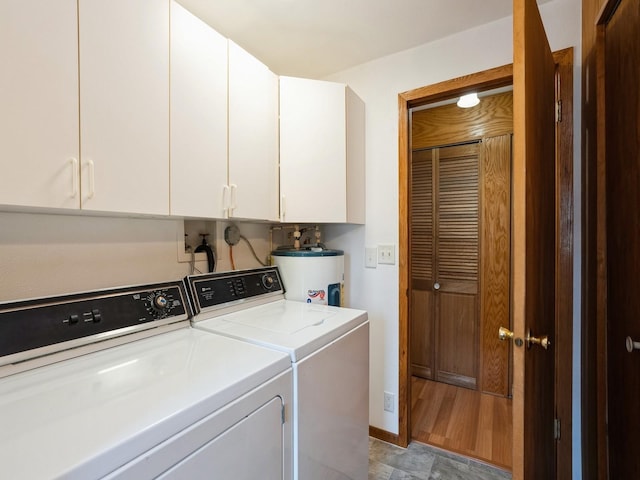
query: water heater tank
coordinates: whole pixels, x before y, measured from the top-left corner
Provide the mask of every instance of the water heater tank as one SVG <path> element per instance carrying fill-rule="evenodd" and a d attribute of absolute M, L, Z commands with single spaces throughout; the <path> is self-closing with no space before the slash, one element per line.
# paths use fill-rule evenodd
<path fill-rule="evenodd" d="M 285 299 L 311 303 L 338 306 L 344 306 L 344 252 L 340 250 L 332 250 L 315 247 L 297 249 L 291 248 L 282 248 L 272 251 L 273 263 L 278 266 L 286 292 Z"/>

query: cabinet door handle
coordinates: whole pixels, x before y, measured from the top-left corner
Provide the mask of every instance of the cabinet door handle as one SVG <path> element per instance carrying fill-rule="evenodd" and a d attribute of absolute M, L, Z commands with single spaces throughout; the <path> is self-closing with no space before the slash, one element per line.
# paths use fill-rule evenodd
<path fill-rule="evenodd" d="M 223 185 L 223 200 L 222 204 L 223 208 L 223 213 L 228 216 L 228 214 L 230 207 L 230 189 L 229 185 Z"/>
<path fill-rule="evenodd" d="M 286 209 L 286 199 L 285 195 L 281 195 L 280 204 L 280 221 L 283 222 L 285 221 Z"/>
<path fill-rule="evenodd" d="M 92 161 L 91 159 L 87 161 L 89 169 L 89 190 L 87 198 L 91 199 L 92 198 L 94 197 L 95 193 L 95 166 L 93 160 Z"/>
<path fill-rule="evenodd" d="M 235 184 L 231 184 L 230 187 L 230 199 L 229 216 L 233 216 L 233 210 L 237 208 L 237 185 Z"/>
<path fill-rule="evenodd" d="M 70 198 L 75 198 L 78 193 L 78 183 L 79 177 L 78 158 L 70 158 L 68 161 L 71 167 L 72 173 L 72 188 Z"/>

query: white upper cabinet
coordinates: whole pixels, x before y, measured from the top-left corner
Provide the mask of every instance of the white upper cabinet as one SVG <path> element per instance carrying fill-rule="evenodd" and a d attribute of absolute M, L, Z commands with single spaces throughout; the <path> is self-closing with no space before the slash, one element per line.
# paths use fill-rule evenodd
<path fill-rule="evenodd" d="M 172 0 L 171 5 L 171 203 L 171 215 L 211 218 L 226 218 L 226 204 L 231 200 L 227 182 L 227 39 Z"/>
<path fill-rule="evenodd" d="M 0 56 L 2 63 L 0 77 L 0 166 L 2 170 L 0 177 L 0 205 L 65 208 L 80 208 L 79 178 L 78 93 L 78 50 L 76 0 L 3 0 L 0 4 Z"/>
<path fill-rule="evenodd" d="M 169 0 L 79 0 L 80 88 L 81 177 L 82 207 L 87 210 L 169 215 Z"/>
<path fill-rule="evenodd" d="M 230 192 L 229 217 L 278 221 L 279 210 L 278 203 L 278 77 L 258 60 L 233 42 L 229 40 L 229 184 Z"/>
<path fill-rule="evenodd" d="M 365 223 L 364 103 L 348 86 L 338 83 L 280 76 L 280 173 L 281 221 L 291 223 Z"/>
<path fill-rule="evenodd" d="M 0 5 L 0 57 L 3 61 L 0 85 L 0 206 L 73 209 L 111 213 L 274 221 L 294 223 L 364 223 L 364 104 L 345 84 L 277 76 L 260 61 L 201 21 L 173 0 L 1 0 Z"/>

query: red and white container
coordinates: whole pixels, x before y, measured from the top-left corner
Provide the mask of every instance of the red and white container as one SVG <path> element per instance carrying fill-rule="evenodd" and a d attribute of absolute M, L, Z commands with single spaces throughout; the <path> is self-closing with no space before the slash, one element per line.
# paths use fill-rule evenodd
<path fill-rule="evenodd" d="M 279 269 L 286 292 L 284 297 L 288 300 L 300 301 L 309 303 L 338 306 L 344 306 L 344 252 L 340 250 L 332 250 L 319 247 L 309 247 L 300 249 L 288 248 L 283 248 L 272 251 L 273 262 Z"/>

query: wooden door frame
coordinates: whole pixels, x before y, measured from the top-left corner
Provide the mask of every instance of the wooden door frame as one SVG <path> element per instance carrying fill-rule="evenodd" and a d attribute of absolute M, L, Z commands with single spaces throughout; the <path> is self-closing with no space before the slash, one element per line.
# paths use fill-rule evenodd
<path fill-rule="evenodd" d="M 452 98 L 473 91 L 483 91 L 513 85 L 513 65 L 506 65 L 398 94 L 399 123 L 399 352 L 399 434 L 395 435 L 372 428 L 373 435 L 405 447 L 411 442 L 411 389 L 409 320 L 410 316 L 409 241 L 409 224 L 408 220 L 409 202 L 410 121 L 408 112 L 411 108 Z M 557 238 L 556 245 L 556 295 L 558 307 L 556 313 L 556 382 L 563 381 L 562 386 L 571 385 L 572 373 L 573 299 L 573 67 L 573 47 L 553 53 L 560 79 L 557 95 L 562 99 L 562 121 L 556 124 L 557 131 L 556 154 L 557 158 L 556 203 Z M 572 451 L 571 424 L 572 402 L 566 388 L 558 389 L 556 403 L 558 417 L 563 419 L 562 432 L 562 441 L 558 442 L 558 478 L 570 478 Z"/>
<path fill-rule="evenodd" d="M 595 205 L 595 219 L 591 210 L 586 215 L 591 215 L 587 221 L 591 224 L 595 223 L 596 251 L 595 312 L 589 311 L 585 315 L 590 328 L 589 315 L 595 314 L 595 335 L 596 367 L 596 419 L 595 423 L 597 455 L 597 479 L 609 479 L 609 454 L 607 416 L 609 400 L 608 383 L 608 360 L 607 333 L 608 329 L 607 298 L 608 271 L 607 244 L 608 240 L 607 236 L 606 151 L 606 109 L 605 72 L 606 68 L 605 37 L 607 24 L 618 7 L 618 0 L 603 0 L 596 16 L 595 29 L 595 46 L 596 108 L 589 120 L 595 119 L 596 132 L 595 149 L 596 156 Z M 583 457 L 583 467 L 593 467 L 593 459 L 589 464 L 586 459 L 592 452 L 592 443 L 587 443 Z M 593 411 L 592 404 L 582 404 L 586 411 L 583 416 L 588 417 Z M 593 287 L 587 283 L 585 290 Z M 594 373 L 587 373 L 592 378 Z M 592 149 L 591 144 L 585 148 Z"/>

